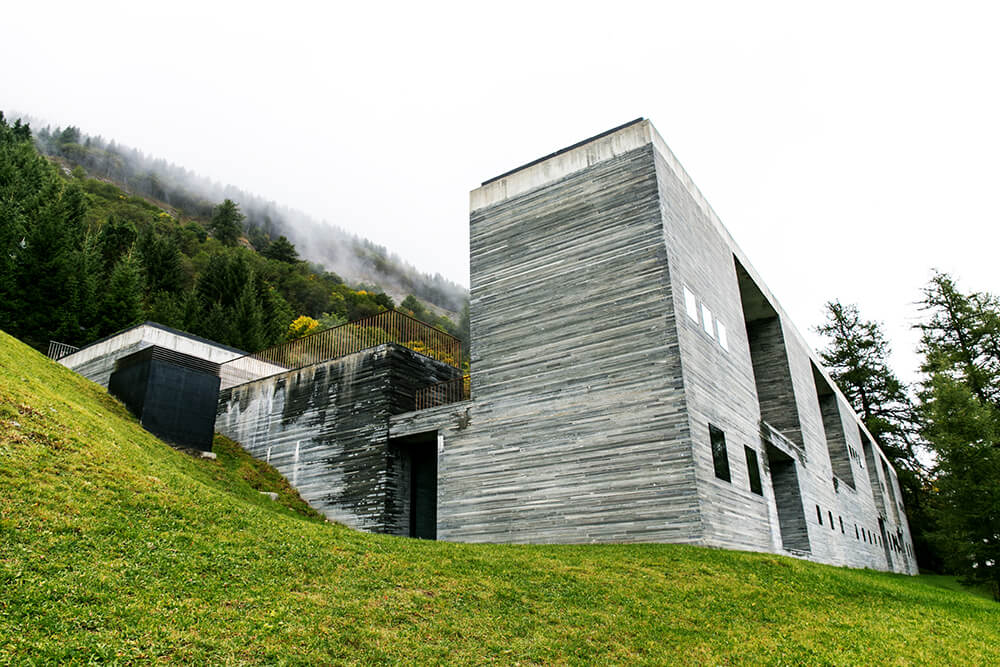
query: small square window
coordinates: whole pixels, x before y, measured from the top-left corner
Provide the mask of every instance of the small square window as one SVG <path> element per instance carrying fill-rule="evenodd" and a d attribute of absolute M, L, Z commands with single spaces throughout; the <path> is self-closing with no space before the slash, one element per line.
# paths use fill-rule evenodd
<path fill-rule="evenodd" d="M 716 320 L 717 334 L 719 343 L 722 348 L 727 351 L 729 350 L 727 332 L 726 328 L 721 321 Z"/>
<path fill-rule="evenodd" d="M 710 436 L 714 467 L 716 477 L 730 483 L 731 479 L 726 442 L 724 432 L 712 425 L 709 425 Z"/>
<path fill-rule="evenodd" d="M 701 307 L 702 315 L 702 322 L 704 330 L 709 336 L 714 338 L 714 331 L 712 318 L 712 314 L 708 307 L 703 303 Z"/>
<path fill-rule="evenodd" d="M 696 322 L 698 321 L 698 313 L 697 300 L 693 292 L 685 286 L 684 288 L 684 292 L 686 311 L 689 317 Z"/>

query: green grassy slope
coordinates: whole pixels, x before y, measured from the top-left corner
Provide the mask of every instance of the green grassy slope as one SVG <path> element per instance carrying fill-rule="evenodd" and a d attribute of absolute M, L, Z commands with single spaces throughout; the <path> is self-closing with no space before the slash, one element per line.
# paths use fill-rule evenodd
<path fill-rule="evenodd" d="M 434 543 L 363 534 L 320 521 L 268 467 L 250 461 L 236 446 L 219 441 L 220 461 L 197 460 L 171 449 L 143 431 L 121 406 L 100 389 L 0 333 L 0 662 L 149 661 L 235 663 L 382 662 L 537 663 L 631 662 L 664 663 L 996 663 L 1000 658 L 1000 605 L 912 578 L 822 566 L 776 556 L 663 545 L 553 546 L 499 546 Z M 258 490 L 279 490 L 280 502 L 269 501 Z"/>

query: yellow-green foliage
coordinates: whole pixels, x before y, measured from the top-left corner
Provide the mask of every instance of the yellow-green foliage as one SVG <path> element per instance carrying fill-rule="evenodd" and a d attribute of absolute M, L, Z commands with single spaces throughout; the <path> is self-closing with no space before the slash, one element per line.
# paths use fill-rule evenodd
<path fill-rule="evenodd" d="M 308 335 L 317 331 L 320 325 L 318 321 L 306 315 L 302 315 L 295 319 L 289 326 L 287 336 L 287 340 L 294 340 Z"/>
<path fill-rule="evenodd" d="M 421 340 L 403 342 L 403 346 L 421 354 L 437 360 L 455 367 L 459 367 L 459 361 L 452 355 L 444 351 L 436 349 Z"/>
<path fill-rule="evenodd" d="M 830 567 L 777 556 L 670 545 L 539 546 L 446 544 L 364 534 L 318 520 L 273 472 L 226 441 L 216 441 L 220 461 L 198 460 L 169 448 L 142 430 L 121 405 L 100 389 L 0 333 L 0 663 L 357 664 L 611 664 L 996 664 L 1000 659 L 1000 604 L 909 577 Z M 269 501 L 259 490 L 278 491 L 279 502 Z"/>

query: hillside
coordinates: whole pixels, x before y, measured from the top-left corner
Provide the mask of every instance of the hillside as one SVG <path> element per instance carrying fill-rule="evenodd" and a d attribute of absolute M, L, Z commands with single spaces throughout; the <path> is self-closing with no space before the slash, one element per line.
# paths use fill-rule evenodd
<path fill-rule="evenodd" d="M 192 214 L 149 195 L 128 192 L 107 177 L 96 178 L 67 155 L 81 160 L 102 150 L 68 141 L 79 135 L 60 131 L 60 142 L 40 142 L 66 154 L 42 156 L 29 127 L 17 121 L 9 125 L 0 112 L 0 284 L 0 328 L 41 350 L 51 339 L 79 347 L 141 321 L 151 320 L 252 352 L 322 329 L 398 306 L 378 285 L 348 283 L 342 276 L 300 258 L 299 249 L 283 235 L 273 237 L 228 198 L 217 205 L 202 201 Z M 467 317 L 450 318 L 408 293 L 398 307 L 467 341 Z M 166 198 L 170 190 L 157 193 Z"/>
<path fill-rule="evenodd" d="M 412 265 L 383 247 L 334 225 L 319 221 L 294 208 L 280 205 L 234 186 L 220 184 L 184 168 L 99 136 L 90 135 L 73 126 L 51 128 L 32 121 L 36 145 L 47 155 L 62 160 L 71 167 L 81 167 L 88 176 L 115 185 L 127 193 L 153 202 L 172 216 L 204 223 L 211 217 L 214 207 L 225 199 L 236 201 L 247 216 L 246 227 L 250 240 L 258 250 L 263 250 L 267 243 L 284 235 L 300 248 L 304 259 L 317 263 L 353 284 L 376 285 L 398 301 L 411 294 L 436 307 L 454 319 L 467 299 L 467 289 L 436 274 L 430 275 L 419 271 Z"/>
<path fill-rule="evenodd" d="M 394 662 L 523 663 L 641 662 L 653 664 L 794 663 L 990 664 L 1000 659 L 1000 605 L 930 580 L 823 566 L 776 556 L 666 545 L 509 546 L 448 544 L 364 534 L 321 521 L 265 465 L 249 461 L 239 448 L 219 440 L 219 461 L 196 460 L 153 439 L 102 390 L 0 332 L 0 663 L 130 662 L 141 661 L 240 663 Z M 280 491 L 279 502 L 269 501 L 259 490 Z"/>

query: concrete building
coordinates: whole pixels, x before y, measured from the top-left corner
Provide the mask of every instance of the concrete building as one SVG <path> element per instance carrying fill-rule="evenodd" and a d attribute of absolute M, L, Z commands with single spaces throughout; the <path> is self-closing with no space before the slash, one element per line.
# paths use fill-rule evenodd
<path fill-rule="evenodd" d="M 154 346 L 187 355 L 217 364 L 221 364 L 246 356 L 247 352 L 221 344 L 153 322 L 144 322 L 113 334 L 81 348 L 77 348 L 58 343 L 50 344 L 49 355 L 61 364 L 87 378 L 107 388 L 117 360 Z"/>
<path fill-rule="evenodd" d="M 345 346 L 337 339 L 314 338 L 311 351 L 224 359 L 216 430 L 239 440 L 253 454 L 273 464 L 325 515 L 360 529 L 452 541 L 566 543 L 611 542 L 675 542 L 788 554 L 830 564 L 917 573 L 896 474 L 809 347 L 651 124 L 640 119 L 489 180 L 471 194 L 471 393 L 451 357 L 415 353 L 431 332 L 406 333 Z"/>
<path fill-rule="evenodd" d="M 676 542 L 791 554 L 826 563 L 916 573 L 916 565 L 896 474 L 807 344 L 651 124 L 641 119 L 492 179 L 471 194 L 471 401 L 391 418 L 390 437 L 432 433 L 444 437 L 438 460 L 438 538 L 459 541 L 550 542 Z"/>

